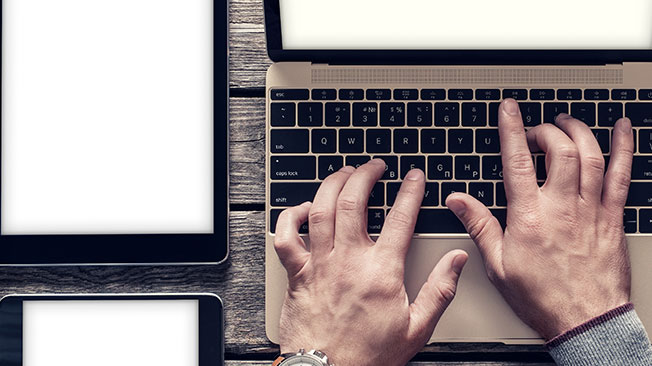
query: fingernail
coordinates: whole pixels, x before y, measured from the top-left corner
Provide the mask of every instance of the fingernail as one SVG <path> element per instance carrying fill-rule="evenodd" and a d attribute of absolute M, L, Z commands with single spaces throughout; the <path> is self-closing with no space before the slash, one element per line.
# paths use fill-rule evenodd
<path fill-rule="evenodd" d="M 459 254 L 453 259 L 452 266 L 453 271 L 457 274 L 460 275 L 464 266 L 467 261 L 468 257 L 467 255 Z"/>
<path fill-rule="evenodd" d="M 506 99 L 503 104 L 505 112 L 510 115 L 516 115 L 519 113 L 519 109 L 518 104 L 515 100 L 511 99 Z"/>
<path fill-rule="evenodd" d="M 466 206 L 463 201 L 453 200 L 447 200 L 446 203 L 447 207 L 454 213 L 459 217 L 463 216 L 466 211 Z"/>
<path fill-rule="evenodd" d="M 621 132 L 626 133 L 631 133 L 632 129 L 631 122 L 628 118 L 623 118 L 619 125 L 619 128 Z"/>
<path fill-rule="evenodd" d="M 422 179 L 424 175 L 422 171 L 419 169 L 412 169 L 406 174 L 405 179 L 413 181 L 416 181 Z"/>
<path fill-rule="evenodd" d="M 370 162 L 377 165 L 381 165 L 385 166 L 386 164 L 383 159 L 375 158 L 370 161 Z"/>
<path fill-rule="evenodd" d="M 341 167 L 340 172 L 347 173 L 351 173 L 355 171 L 355 168 L 351 166 L 346 166 L 342 168 Z"/>

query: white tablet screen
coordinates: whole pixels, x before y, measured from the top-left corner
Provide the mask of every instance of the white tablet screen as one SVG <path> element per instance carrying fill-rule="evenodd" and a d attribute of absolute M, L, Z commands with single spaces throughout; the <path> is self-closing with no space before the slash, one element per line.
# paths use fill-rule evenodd
<path fill-rule="evenodd" d="M 543 1 L 503 0 L 279 0 L 283 49 L 511 49 L 652 49 L 652 0 L 629 0 L 625 1 L 603 0 L 547 0 Z"/>
<path fill-rule="evenodd" d="M 3 0 L 2 117 L 1 234 L 98 234 L 213 233 L 213 0 Z"/>
<path fill-rule="evenodd" d="M 198 312 L 198 300 L 139 300 L 119 301 L 109 300 L 107 301 L 24 301 L 23 306 L 23 366 L 141 366 L 146 365 L 169 366 L 197 366 L 199 349 Z"/>

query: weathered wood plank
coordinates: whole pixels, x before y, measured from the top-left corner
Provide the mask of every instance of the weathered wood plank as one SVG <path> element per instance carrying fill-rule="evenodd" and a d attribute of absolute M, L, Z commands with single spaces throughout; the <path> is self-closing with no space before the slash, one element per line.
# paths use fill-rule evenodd
<path fill-rule="evenodd" d="M 264 86 L 265 73 L 271 62 L 267 55 L 264 28 L 264 17 L 262 0 L 232 0 L 230 10 L 230 87 L 235 88 L 251 88 Z"/>

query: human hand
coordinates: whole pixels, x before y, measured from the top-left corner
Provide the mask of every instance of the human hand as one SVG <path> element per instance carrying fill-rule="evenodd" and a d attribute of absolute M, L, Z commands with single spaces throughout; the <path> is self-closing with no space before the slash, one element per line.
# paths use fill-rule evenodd
<path fill-rule="evenodd" d="M 614 308 L 628 302 L 630 293 L 630 266 L 623 226 L 623 211 L 628 193 L 633 150 L 633 138 L 630 120 L 620 119 L 614 127 L 611 160 L 605 176 L 604 171 L 605 163 L 599 146 L 589 128 L 583 123 L 567 115 L 557 116 L 556 123 L 539 125 L 525 133 L 517 103 L 513 100 L 505 100 L 501 105 L 499 115 L 499 127 L 504 179 L 507 201 L 507 225 L 504 231 L 486 207 L 469 195 L 456 192 L 447 198 L 446 205 L 460 218 L 481 252 L 489 278 L 521 319 L 548 340 Z M 538 186 L 528 144 L 531 151 L 542 150 L 546 153 L 546 169 L 548 178 L 542 187 Z"/>
<path fill-rule="evenodd" d="M 312 204 L 308 202 L 283 211 L 278 220 L 274 245 L 281 261 L 288 273 L 288 287 L 280 318 L 280 345 L 282 353 L 295 352 L 300 348 L 321 350 L 338 366 L 357 365 L 404 365 L 429 339 L 440 317 L 454 296 L 459 275 L 469 256 L 461 250 L 451 251 L 440 260 L 412 304 L 408 300 L 404 283 L 405 258 L 412 238 L 417 216 L 424 196 L 425 176 L 419 169 L 410 171 L 403 182 L 392 210 L 387 216 L 381 234 L 375 243 L 367 233 L 367 201 L 374 184 L 384 174 L 385 164 L 381 159 L 375 159 L 357 169 L 346 167 L 328 177 L 321 185 Z M 298 232 L 299 226 L 309 218 L 309 250 Z"/>

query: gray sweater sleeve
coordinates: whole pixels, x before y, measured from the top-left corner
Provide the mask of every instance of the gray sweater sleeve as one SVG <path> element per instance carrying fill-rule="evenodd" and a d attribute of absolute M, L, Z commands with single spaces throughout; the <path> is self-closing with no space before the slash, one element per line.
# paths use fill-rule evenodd
<path fill-rule="evenodd" d="M 553 339 L 546 344 L 551 355 L 557 364 L 561 366 L 600 366 L 604 365 L 615 366 L 619 365 L 628 366 L 652 366 L 652 346 L 644 328 L 631 303 L 628 303 L 591 320 Z"/>

